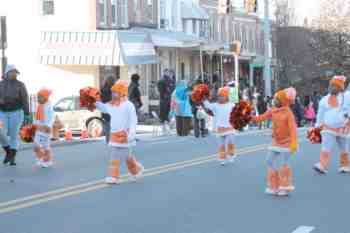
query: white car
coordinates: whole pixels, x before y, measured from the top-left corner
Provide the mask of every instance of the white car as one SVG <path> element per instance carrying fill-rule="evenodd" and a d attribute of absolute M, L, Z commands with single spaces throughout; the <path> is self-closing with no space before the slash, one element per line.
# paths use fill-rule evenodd
<path fill-rule="evenodd" d="M 101 112 L 96 109 L 93 113 L 85 108 L 81 108 L 79 102 L 79 96 L 72 96 L 70 97 L 66 97 L 60 100 L 54 105 L 54 109 L 56 116 L 62 123 L 64 127 L 62 130 L 66 128 L 71 129 L 73 133 L 81 133 L 82 130 L 86 129 L 88 132 L 90 137 L 97 137 L 103 135 L 103 120 L 101 116 Z"/>

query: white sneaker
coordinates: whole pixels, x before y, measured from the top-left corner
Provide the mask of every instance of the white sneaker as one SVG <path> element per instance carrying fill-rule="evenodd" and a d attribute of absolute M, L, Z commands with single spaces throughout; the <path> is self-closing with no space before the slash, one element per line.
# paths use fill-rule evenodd
<path fill-rule="evenodd" d="M 36 164 L 35 162 L 36 166 L 41 167 L 43 162 L 41 159 L 36 159 Z"/>
<path fill-rule="evenodd" d="M 218 160 L 220 163 L 220 165 L 225 166 L 227 164 L 227 160 L 226 159 L 224 160 L 220 159 Z"/>
<path fill-rule="evenodd" d="M 290 193 L 286 190 L 279 190 L 277 193 L 278 196 L 288 196 L 289 194 Z"/>
<path fill-rule="evenodd" d="M 138 174 L 134 175 L 133 175 L 129 173 L 130 178 L 131 176 L 132 181 L 136 181 L 138 179 L 142 176 L 145 169 L 144 168 L 142 164 L 138 163 L 138 165 L 140 168 L 140 170 Z"/>
<path fill-rule="evenodd" d="M 338 170 L 339 173 L 350 173 L 350 167 L 340 167 Z"/>
<path fill-rule="evenodd" d="M 318 163 L 314 165 L 314 170 L 322 174 L 327 174 L 328 171 L 327 170 L 322 168 L 320 163 Z"/>
<path fill-rule="evenodd" d="M 113 177 L 106 177 L 105 179 L 105 183 L 110 184 L 118 184 L 119 182 L 119 180 L 117 178 Z"/>
<path fill-rule="evenodd" d="M 278 195 L 278 190 L 274 190 L 269 188 L 266 188 L 265 191 L 266 194 L 273 195 Z"/>
<path fill-rule="evenodd" d="M 41 167 L 44 168 L 49 168 L 53 166 L 53 162 L 51 161 L 47 161 L 49 162 L 42 161 L 41 163 Z"/>
<path fill-rule="evenodd" d="M 291 192 L 295 190 L 295 186 L 291 185 L 292 186 L 280 187 L 280 190 L 284 190 L 288 192 Z"/>
<path fill-rule="evenodd" d="M 232 155 L 234 156 L 229 156 L 228 162 L 230 163 L 234 163 L 237 157 L 236 155 Z"/>

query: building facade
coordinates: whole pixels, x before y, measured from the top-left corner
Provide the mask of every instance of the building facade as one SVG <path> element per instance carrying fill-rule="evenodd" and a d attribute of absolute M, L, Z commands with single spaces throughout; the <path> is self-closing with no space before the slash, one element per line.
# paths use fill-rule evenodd
<path fill-rule="evenodd" d="M 233 41 L 240 41 L 242 45 L 242 52 L 239 59 L 239 75 L 242 86 L 257 85 L 261 82 L 264 46 L 262 22 L 257 12 L 246 12 L 245 7 L 246 1 L 200 0 L 46 0 L 36 0 L 30 3 L 20 1 L 23 7 L 18 8 L 19 0 L 5 0 L 0 3 L 0 15 L 7 15 L 8 27 L 8 46 L 7 55 L 9 62 L 17 65 L 21 71 L 21 78 L 27 84 L 30 93 L 34 93 L 43 86 L 53 89 L 55 99 L 78 94 L 79 89 L 86 86 L 100 87 L 109 74 L 128 81 L 134 72 L 141 75 L 141 90 L 144 102 L 144 111 L 148 111 L 151 107 L 158 105 L 156 83 L 166 70 L 173 70 L 177 79 L 193 80 L 199 77 L 202 71 L 210 77 L 215 73 L 219 74 L 222 85 L 234 77 L 234 64 L 230 46 Z M 18 20 L 17 15 L 20 15 L 27 20 Z"/>

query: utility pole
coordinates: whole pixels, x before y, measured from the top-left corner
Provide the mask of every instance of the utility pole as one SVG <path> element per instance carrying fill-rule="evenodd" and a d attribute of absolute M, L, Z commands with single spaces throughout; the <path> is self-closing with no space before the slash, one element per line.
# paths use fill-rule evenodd
<path fill-rule="evenodd" d="M 2 70 L 1 76 L 4 77 L 5 73 L 5 69 L 7 61 L 6 62 L 5 50 L 7 46 L 7 35 L 6 22 L 6 18 L 5 16 L 1 16 L 0 19 L 0 39 L 1 57 L 1 66 Z"/>
<path fill-rule="evenodd" d="M 264 73 L 265 91 L 265 95 L 267 96 L 271 96 L 272 92 L 271 87 L 271 69 L 270 52 L 271 32 L 270 24 L 269 11 L 269 0 L 264 0 L 265 9 L 264 12 Z"/>

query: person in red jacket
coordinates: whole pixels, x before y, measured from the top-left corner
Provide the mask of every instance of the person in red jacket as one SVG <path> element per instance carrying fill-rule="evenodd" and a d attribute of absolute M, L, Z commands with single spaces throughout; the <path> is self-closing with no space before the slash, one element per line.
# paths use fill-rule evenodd
<path fill-rule="evenodd" d="M 268 167 L 267 184 L 266 192 L 267 194 L 283 196 L 287 195 L 294 190 L 294 186 L 292 184 L 292 170 L 290 166 L 290 159 L 292 154 L 296 152 L 298 147 L 297 136 L 297 125 L 293 114 L 289 106 L 294 102 L 296 94 L 295 88 L 289 88 L 277 92 L 274 97 L 274 107 L 263 114 L 255 117 L 253 117 L 253 121 L 257 123 L 271 119 L 272 121 L 272 144 L 269 148 L 269 154 L 267 160 Z"/>

